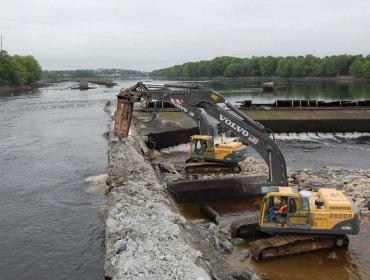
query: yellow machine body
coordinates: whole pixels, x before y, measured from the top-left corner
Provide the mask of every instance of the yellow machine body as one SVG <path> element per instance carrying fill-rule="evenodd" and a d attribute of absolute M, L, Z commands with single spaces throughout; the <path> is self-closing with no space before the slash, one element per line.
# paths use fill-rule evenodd
<path fill-rule="evenodd" d="M 277 232 L 296 232 L 326 234 L 357 234 L 359 230 L 360 218 L 359 209 L 350 198 L 346 197 L 342 192 L 335 189 L 327 188 L 321 188 L 316 192 L 312 192 L 306 191 L 299 193 L 290 187 L 276 187 L 277 191 L 267 193 L 263 200 L 260 215 L 259 224 L 262 231 Z M 285 217 L 278 217 L 274 216 L 279 205 L 283 200 L 287 206 L 287 210 L 285 215 L 277 214 Z M 275 209 L 275 213 L 271 212 Z"/>
<path fill-rule="evenodd" d="M 196 157 L 212 158 L 218 160 L 224 160 L 228 156 L 239 148 L 243 145 L 241 141 L 235 141 L 227 143 L 222 143 L 214 145 L 213 140 L 211 136 L 203 135 L 195 135 L 191 137 L 190 148 L 190 158 L 194 158 L 196 152 Z"/>

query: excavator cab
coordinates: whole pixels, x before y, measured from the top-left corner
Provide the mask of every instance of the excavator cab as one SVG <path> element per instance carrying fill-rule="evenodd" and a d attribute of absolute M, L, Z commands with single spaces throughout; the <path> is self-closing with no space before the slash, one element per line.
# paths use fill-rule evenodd
<path fill-rule="evenodd" d="M 212 136 L 204 135 L 193 135 L 190 140 L 190 156 L 186 163 L 185 169 L 186 173 L 201 174 L 218 172 L 229 173 L 238 173 L 242 170 L 237 161 L 246 157 L 246 147 L 240 142 L 235 142 L 215 144 Z"/>
<path fill-rule="evenodd" d="M 279 229 L 285 229 L 289 228 L 298 229 L 310 229 L 310 215 L 309 202 L 307 197 L 302 196 L 298 193 L 292 192 L 290 187 L 278 187 L 283 191 L 269 193 L 264 197 L 261 209 L 260 226 L 262 230 L 266 229 L 269 231 L 279 231 Z"/>
<path fill-rule="evenodd" d="M 191 147 L 190 154 L 190 158 L 202 159 L 207 158 L 214 158 L 214 147 L 212 142 L 210 136 L 202 135 L 195 135 L 191 137 L 191 141 L 190 146 Z"/>
<path fill-rule="evenodd" d="M 232 237 L 251 235 L 255 236 L 259 233 L 270 235 L 269 238 L 258 239 L 251 243 L 251 249 L 252 257 L 257 261 L 263 259 L 312 251 L 329 248 L 346 248 L 349 243 L 348 234 L 358 234 L 360 223 L 360 211 L 356 204 L 348 197 L 338 190 L 330 188 L 321 188 L 316 191 L 309 191 L 303 190 L 299 192 L 296 188 L 286 187 L 268 186 L 262 188 L 262 193 L 265 194 L 261 206 L 259 215 L 248 216 L 233 221 L 230 228 Z"/>

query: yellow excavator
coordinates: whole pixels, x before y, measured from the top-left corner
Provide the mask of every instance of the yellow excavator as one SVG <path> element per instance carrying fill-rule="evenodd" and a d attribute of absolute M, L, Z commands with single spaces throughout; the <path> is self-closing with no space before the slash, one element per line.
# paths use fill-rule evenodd
<path fill-rule="evenodd" d="M 245 217 L 234 221 L 231 225 L 231 233 L 233 237 L 251 234 L 259 237 L 268 235 L 270 238 L 258 238 L 252 245 L 252 255 L 256 260 L 311 251 L 325 248 L 344 247 L 348 246 L 349 241 L 346 235 L 359 233 L 360 211 L 351 199 L 338 190 L 322 188 L 316 192 L 300 191 L 289 186 L 285 159 L 279 148 L 270 135 L 270 131 L 225 100 L 223 96 L 209 89 L 193 86 L 162 85 L 160 100 L 169 102 L 176 107 L 194 119 L 198 120 L 200 135 L 193 137 L 191 141 L 191 158 L 207 159 L 215 162 L 219 159 L 224 163 L 230 158 L 229 162 L 236 162 L 245 156 L 240 142 L 215 145 L 210 135 L 219 135 L 208 129 L 221 126 L 222 131 L 228 131 L 257 152 L 265 162 L 268 167 L 269 175 L 265 186 L 260 188 L 264 196 L 259 214 Z M 134 86 L 124 90 L 118 95 L 117 112 L 115 127 L 115 134 L 119 137 L 127 137 L 132 111 L 133 102 L 152 99 L 153 91 L 143 83 L 139 82 Z"/>
<path fill-rule="evenodd" d="M 348 234 L 358 234 L 360 225 L 360 210 L 350 198 L 345 196 L 342 192 L 335 189 L 321 188 L 314 192 L 308 191 L 304 191 L 298 192 L 296 188 L 288 187 L 277 187 L 269 186 L 267 187 L 262 187 L 262 191 L 266 193 L 261 204 L 259 215 L 253 215 L 235 220 L 231 225 L 231 233 L 232 237 L 246 237 L 249 235 L 257 236 L 266 235 L 270 238 L 262 238 L 252 242 L 251 247 L 252 257 L 256 260 L 271 258 L 279 256 L 294 254 L 328 248 L 346 248 L 349 243 Z"/>
<path fill-rule="evenodd" d="M 241 168 L 238 163 L 246 158 L 247 154 L 246 146 L 240 141 L 236 140 L 229 142 L 225 142 L 222 138 L 220 143 L 215 144 L 214 137 L 207 135 L 194 135 L 190 137 L 189 150 L 189 158 L 186 162 L 185 167 L 185 171 L 192 174 L 221 172 L 224 173 L 237 173 L 241 172 Z"/>
<path fill-rule="evenodd" d="M 171 85 L 159 85 L 144 83 L 138 83 L 130 88 L 122 90 L 118 96 L 117 111 L 121 118 L 116 118 L 115 127 L 115 133 L 117 136 L 118 127 L 122 126 L 123 130 L 127 133 L 127 123 L 130 123 L 133 107 L 129 100 L 139 101 L 138 96 L 147 101 L 151 100 L 154 95 L 160 96 L 155 104 L 160 103 L 167 102 L 176 108 L 185 113 L 197 123 L 200 134 L 191 136 L 189 146 L 189 157 L 185 163 L 185 172 L 193 174 L 224 173 L 241 173 L 241 168 L 239 163 L 247 158 L 247 147 L 241 140 L 224 141 L 224 134 L 219 132 L 225 129 L 215 117 L 210 115 L 202 108 L 193 105 L 193 102 L 188 102 L 188 100 L 184 100 L 183 96 L 197 88 L 193 86 Z M 210 98 L 215 101 L 222 100 L 219 95 L 215 93 L 210 97 L 209 92 L 201 89 L 197 94 L 193 96 L 195 102 Z M 154 119 L 157 113 L 155 105 L 154 107 Z M 121 121 L 125 118 L 125 122 Z"/>

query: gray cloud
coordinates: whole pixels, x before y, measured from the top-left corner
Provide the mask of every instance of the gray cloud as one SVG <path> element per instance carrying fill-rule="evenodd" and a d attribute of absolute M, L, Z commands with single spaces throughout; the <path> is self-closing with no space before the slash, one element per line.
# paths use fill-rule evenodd
<path fill-rule="evenodd" d="M 244 57 L 256 55 L 297 55 L 310 53 L 321 56 L 341 53 L 362 54 L 370 54 L 370 2 L 366 0 L 349 1 L 313 0 L 309 1 L 291 0 L 185 0 L 181 1 L 169 0 L 150 1 L 146 0 L 61 0 L 57 1 L 37 0 L 12 0 L 0 5 L 0 33 L 4 35 L 4 47 L 10 53 L 33 54 L 46 69 L 66 69 L 112 67 L 149 70 L 184 62 L 211 58 L 222 55 L 231 55 Z"/>

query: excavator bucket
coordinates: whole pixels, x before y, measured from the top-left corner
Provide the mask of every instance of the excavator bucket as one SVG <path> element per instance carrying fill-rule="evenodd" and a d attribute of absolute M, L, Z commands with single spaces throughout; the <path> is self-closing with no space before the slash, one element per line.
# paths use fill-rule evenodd
<path fill-rule="evenodd" d="M 127 137 L 129 132 L 131 121 L 133 109 L 133 102 L 125 100 L 120 96 L 118 94 L 117 99 L 117 106 L 115 118 L 114 129 L 114 135 L 120 139 L 123 138 Z"/>

